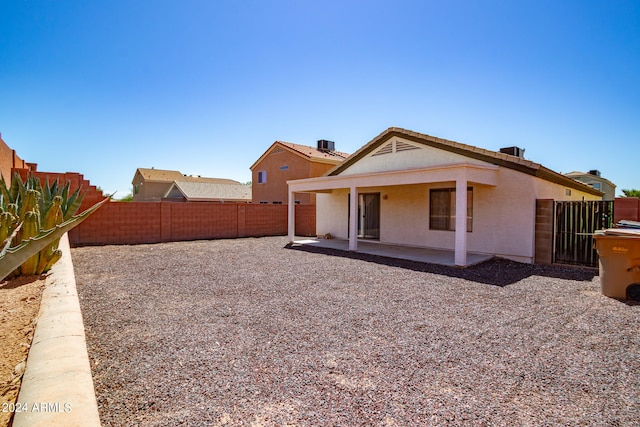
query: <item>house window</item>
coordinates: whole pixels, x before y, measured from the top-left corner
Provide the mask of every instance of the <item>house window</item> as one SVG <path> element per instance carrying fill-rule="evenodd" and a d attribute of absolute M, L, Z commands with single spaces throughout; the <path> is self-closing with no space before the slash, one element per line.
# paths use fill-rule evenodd
<path fill-rule="evenodd" d="M 266 171 L 259 171 L 258 174 L 258 182 L 259 184 L 266 183 Z"/>
<path fill-rule="evenodd" d="M 283 165 L 285 166 L 281 166 L 280 169 L 281 170 L 288 170 L 289 166 L 288 168 L 288 165 Z"/>
<path fill-rule="evenodd" d="M 279 205 L 282 204 L 282 201 L 274 201 L 271 203 Z"/>
<path fill-rule="evenodd" d="M 592 185 L 594 189 L 599 190 L 601 190 L 601 183 L 593 183 Z"/>
<path fill-rule="evenodd" d="M 441 230 L 454 231 L 456 220 L 456 188 L 448 188 L 446 189 L 434 189 L 430 190 L 430 230 Z M 473 202 L 473 191 L 472 187 L 468 187 L 467 192 L 467 231 L 472 232 Z"/>

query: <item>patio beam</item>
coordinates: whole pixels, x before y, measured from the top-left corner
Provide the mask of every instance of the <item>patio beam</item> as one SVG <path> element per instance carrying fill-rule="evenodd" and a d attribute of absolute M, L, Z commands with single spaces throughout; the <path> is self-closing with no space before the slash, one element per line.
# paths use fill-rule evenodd
<path fill-rule="evenodd" d="M 357 228 L 358 220 L 358 190 L 356 186 L 351 186 L 350 191 L 350 203 L 349 210 L 350 208 L 349 226 L 349 251 L 356 251 L 358 242 L 358 226 Z"/>
<path fill-rule="evenodd" d="M 289 242 L 292 243 L 294 242 L 295 234 L 295 202 L 294 193 L 289 186 L 288 195 L 288 234 Z"/>

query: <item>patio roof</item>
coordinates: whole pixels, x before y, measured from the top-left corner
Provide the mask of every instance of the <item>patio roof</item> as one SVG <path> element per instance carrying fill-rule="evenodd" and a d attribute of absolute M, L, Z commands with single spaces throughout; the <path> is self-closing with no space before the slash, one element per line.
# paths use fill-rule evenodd
<path fill-rule="evenodd" d="M 463 177 L 468 182 L 492 186 L 497 185 L 497 174 L 499 167 L 492 165 L 488 166 L 468 163 L 461 163 L 457 164 L 422 168 L 349 175 L 326 176 L 286 181 L 291 192 L 321 192 L 344 188 L 402 185 L 443 182 L 455 182 L 458 177 Z"/>

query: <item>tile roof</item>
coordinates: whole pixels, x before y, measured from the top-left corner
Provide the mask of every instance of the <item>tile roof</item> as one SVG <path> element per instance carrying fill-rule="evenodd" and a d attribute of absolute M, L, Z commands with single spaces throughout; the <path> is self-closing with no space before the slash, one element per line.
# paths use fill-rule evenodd
<path fill-rule="evenodd" d="M 187 181 L 175 181 L 164 197 L 176 194 L 175 189 L 188 200 L 192 201 L 197 200 L 202 201 L 207 200 L 216 201 L 220 200 L 229 201 L 245 201 L 250 202 L 252 197 L 252 190 L 251 186 L 240 184 L 232 184 L 209 182 Z"/>
<path fill-rule="evenodd" d="M 338 161 L 342 161 L 349 156 L 349 154 L 337 151 L 323 152 L 314 147 L 282 141 L 276 141 L 276 142 L 302 154 L 307 157 L 315 159 L 329 159 Z"/>
<path fill-rule="evenodd" d="M 252 170 L 268 155 L 279 148 L 288 150 L 300 155 L 312 161 L 334 164 L 338 164 L 348 157 L 350 157 L 348 153 L 337 151 L 323 152 L 314 147 L 282 141 L 275 141 L 260 157 L 250 168 Z"/>
<path fill-rule="evenodd" d="M 337 165 L 326 173 L 325 176 L 339 175 L 343 171 L 356 162 L 370 153 L 385 142 L 393 137 L 400 137 L 418 143 L 458 154 L 508 168 L 539 177 L 548 181 L 563 185 L 596 195 L 603 195 L 603 193 L 585 184 L 581 183 L 532 161 L 508 154 L 502 153 L 432 136 L 397 127 L 390 127 L 377 136 L 350 156 L 343 162 Z"/>
<path fill-rule="evenodd" d="M 178 171 L 157 169 L 151 168 L 152 169 L 144 168 L 138 168 L 137 170 L 145 180 L 150 181 L 163 182 L 167 182 L 169 183 L 174 181 L 193 182 L 228 184 L 242 184 L 239 182 L 231 179 L 219 178 L 213 178 L 185 175 Z"/>

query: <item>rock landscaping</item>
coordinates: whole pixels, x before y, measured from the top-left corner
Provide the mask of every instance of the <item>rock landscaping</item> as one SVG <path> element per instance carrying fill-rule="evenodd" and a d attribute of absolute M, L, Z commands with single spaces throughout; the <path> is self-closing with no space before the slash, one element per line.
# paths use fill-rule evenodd
<path fill-rule="evenodd" d="M 462 425 L 466 426 L 559 425 L 609 426 L 636 425 L 640 417 L 640 307 L 601 296 L 597 271 L 530 266 L 497 259 L 465 270 L 334 251 L 288 247 L 286 237 L 264 238 L 76 248 L 72 252 L 101 419 L 104 426 L 243 425 L 359 426 Z"/>

